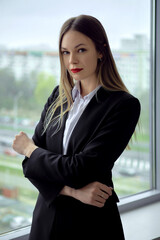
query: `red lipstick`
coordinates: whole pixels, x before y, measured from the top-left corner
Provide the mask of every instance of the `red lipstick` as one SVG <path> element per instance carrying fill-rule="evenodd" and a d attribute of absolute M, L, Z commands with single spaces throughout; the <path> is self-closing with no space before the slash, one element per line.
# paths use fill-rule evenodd
<path fill-rule="evenodd" d="M 82 68 L 75 68 L 70 70 L 74 73 L 77 73 L 81 71 L 82 70 L 84 69 Z"/>

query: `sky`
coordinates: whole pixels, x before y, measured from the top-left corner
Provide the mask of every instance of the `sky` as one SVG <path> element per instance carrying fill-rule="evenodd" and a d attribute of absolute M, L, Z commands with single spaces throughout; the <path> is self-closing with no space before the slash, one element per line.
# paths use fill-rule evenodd
<path fill-rule="evenodd" d="M 68 18 L 82 14 L 92 15 L 100 20 L 104 27 L 108 36 L 109 41 L 112 48 L 118 48 L 120 43 L 120 39 L 125 38 L 131 38 L 136 34 L 144 34 L 150 37 L 150 0 L 78 0 L 37 0 L 0 0 L 0 46 L 3 45 L 10 48 L 22 48 L 28 46 L 35 46 L 39 45 L 48 46 L 53 49 L 58 49 L 58 41 L 60 29 L 62 25 Z"/>

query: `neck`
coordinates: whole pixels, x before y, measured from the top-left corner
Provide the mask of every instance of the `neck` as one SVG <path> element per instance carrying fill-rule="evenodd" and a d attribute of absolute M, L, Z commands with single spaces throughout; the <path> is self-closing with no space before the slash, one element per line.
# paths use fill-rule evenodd
<path fill-rule="evenodd" d="M 95 89 L 99 84 L 97 80 L 95 81 L 90 81 L 90 82 L 83 80 L 85 81 L 81 80 L 83 81 L 80 81 L 81 95 L 83 97 L 87 95 Z"/>

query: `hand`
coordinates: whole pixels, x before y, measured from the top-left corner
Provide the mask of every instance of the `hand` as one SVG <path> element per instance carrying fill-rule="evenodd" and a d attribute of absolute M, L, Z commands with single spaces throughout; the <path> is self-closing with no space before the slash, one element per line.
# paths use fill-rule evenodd
<path fill-rule="evenodd" d="M 109 187 L 99 182 L 93 182 L 89 184 L 80 189 L 74 189 L 67 186 L 63 186 L 65 187 L 61 190 L 60 194 L 70 196 L 86 204 L 87 204 L 99 207 L 103 207 L 106 201 L 112 194 L 113 187 Z"/>
<path fill-rule="evenodd" d="M 99 207 L 103 207 L 106 201 L 112 194 L 113 187 L 109 187 L 99 182 L 93 182 L 87 185 L 82 188 L 78 189 L 74 189 L 70 187 L 66 186 L 61 190 L 60 194 L 63 195 L 70 196 L 86 204 L 87 204 Z"/>
<path fill-rule="evenodd" d="M 28 157 L 30 157 L 31 153 L 38 147 L 34 144 L 33 140 L 28 137 L 26 133 L 22 132 L 21 132 L 17 135 L 16 135 L 12 145 L 13 149 L 18 153 Z"/>
<path fill-rule="evenodd" d="M 89 184 L 80 189 L 77 189 L 76 192 L 76 198 L 80 200 L 82 202 L 86 204 L 88 204 L 99 207 L 103 207 L 106 201 L 112 194 L 112 188 L 107 186 L 106 185 L 99 182 L 93 182 Z"/>

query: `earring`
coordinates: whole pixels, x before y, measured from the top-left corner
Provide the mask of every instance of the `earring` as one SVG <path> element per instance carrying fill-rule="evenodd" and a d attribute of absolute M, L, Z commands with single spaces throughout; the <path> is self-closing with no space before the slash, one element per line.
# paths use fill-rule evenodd
<path fill-rule="evenodd" d="M 103 59 L 101 58 L 99 58 L 99 59 L 101 63 Z"/>

